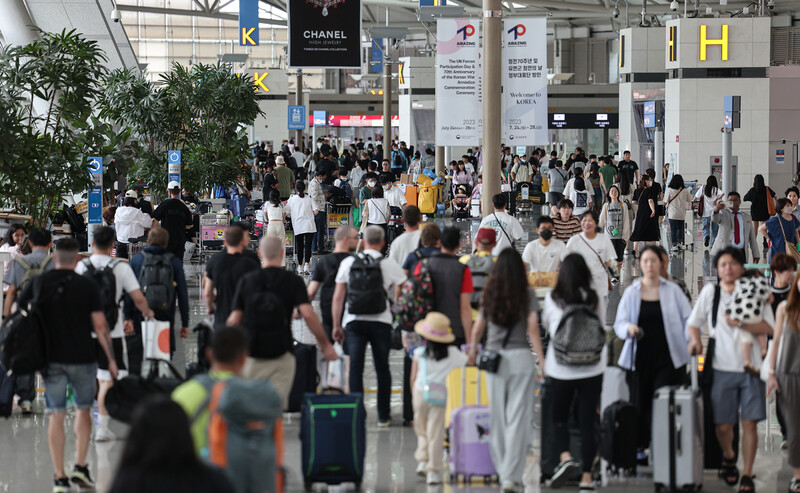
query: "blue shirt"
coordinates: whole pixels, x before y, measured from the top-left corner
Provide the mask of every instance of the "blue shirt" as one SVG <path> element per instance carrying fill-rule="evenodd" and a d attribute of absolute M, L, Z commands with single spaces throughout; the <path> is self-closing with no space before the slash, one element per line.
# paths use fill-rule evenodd
<path fill-rule="evenodd" d="M 691 303 L 678 285 L 665 279 L 661 278 L 659 294 L 660 305 L 669 352 L 674 367 L 678 368 L 690 362 L 690 356 L 688 352 L 688 344 L 689 338 L 687 321 L 691 312 Z M 638 325 L 641 305 L 641 279 L 638 279 L 625 290 L 619 304 L 614 329 L 618 337 L 626 341 L 617 364 L 622 368 L 635 370 L 635 349 L 631 350 L 632 339 L 628 333 L 628 325 Z M 648 328 L 643 327 L 645 334 Z"/>
<path fill-rule="evenodd" d="M 415 253 L 417 251 L 410 253 L 404 262 L 402 268 L 410 273 L 412 273 L 418 261 L 419 260 L 430 257 L 440 252 L 442 250 L 438 247 L 421 247 L 419 250 L 422 258 L 418 259 Z"/>
<path fill-rule="evenodd" d="M 796 231 L 800 225 L 800 221 L 794 216 L 791 221 L 785 219 L 779 214 L 764 222 L 771 241 L 771 247 L 769 253 L 770 262 L 774 255 L 785 252 L 784 232 L 787 239 L 792 243 L 796 243 Z M 780 227 L 782 222 L 783 230 Z"/>

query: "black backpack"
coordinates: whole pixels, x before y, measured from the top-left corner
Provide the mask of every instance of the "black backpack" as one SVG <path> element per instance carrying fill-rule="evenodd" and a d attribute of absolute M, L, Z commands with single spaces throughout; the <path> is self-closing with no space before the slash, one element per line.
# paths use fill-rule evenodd
<path fill-rule="evenodd" d="M 66 221 L 71 226 L 72 232 L 76 234 L 83 233 L 86 231 L 86 224 L 84 219 L 82 215 L 77 212 L 75 206 L 73 205 L 68 207 L 64 206 L 63 210 L 64 210 Z"/>
<path fill-rule="evenodd" d="M 83 275 L 93 281 L 99 289 L 100 293 L 101 304 L 103 308 L 103 312 L 107 321 L 109 330 L 113 330 L 117 322 L 119 314 L 119 304 L 121 300 L 116 298 L 116 279 L 113 270 L 120 261 L 114 260 L 110 261 L 104 268 L 98 269 L 93 265 L 89 259 L 83 261 L 86 270 Z"/>
<path fill-rule="evenodd" d="M 349 313 L 355 315 L 368 315 L 379 314 L 387 309 L 387 296 L 383 286 L 383 281 L 380 260 L 375 259 L 368 255 L 356 255 L 351 266 L 347 288 L 347 300 Z"/>
<path fill-rule="evenodd" d="M 260 288 L 248 294 L 245 300 L 243 323 L 247 331 L 250 355 L 255 358 L 270 359 L 279 357 L 292 350 L 293 342 L 290 326 L 290 321 L 285 303 L 271 286 L 281 290 L 281 282 L 271 282 L 265 272 L 261 271 L 259 275 L 262 281 Z"/>
<path fill-rule="evenodd" d="M 39 310 L 39 306 L 43 287 L 40 281 L 34 280 L 32 298 L 26 307 L 19 306 L 16 312 L 10 316 L 5 318 L 0 329 L 0 363 L 3 371 L 22 374 L 32 374 L 45 368 L 48 362 L 48 351 L 47 334 Z M 55 287 L 56 293 L 64 290 L 64 283 L 60 283 Z"/>
<path fill-rule="evenodd" d="M 141 251 L 144 259 L 139 276 L 139 282 L 142 292 L 147 300 L 149 308 L 153 310 L 155 320 L 168 321 L 172 319 L 175 294 L 175 281 L 171 261 L 174 255 L 168 252 L 157 254 Z"/>
<path fill-rule="evenodd" d="M 393 167 L 396 168 L 403 168 L 404 166 L 404 161 L 402 153 L 398 150 L 399 151 L 395 151 L 394 156 L 394 160 L 393 158 L 394 163 Z"/>

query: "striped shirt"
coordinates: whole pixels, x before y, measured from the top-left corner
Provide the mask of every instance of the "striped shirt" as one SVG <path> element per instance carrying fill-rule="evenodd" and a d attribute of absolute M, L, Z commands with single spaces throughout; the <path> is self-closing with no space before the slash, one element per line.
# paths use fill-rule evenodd
<path fill-rule="evenodd" d="M 560 217 L 560 215 L 556 215 L 552 217 L 555 231 L 553 237 L 566 243 L 574 235 L 578 234 L 582 231 L 580 219 L 576 216 L 571 216 L 567 221 L 563 221 Z"/>

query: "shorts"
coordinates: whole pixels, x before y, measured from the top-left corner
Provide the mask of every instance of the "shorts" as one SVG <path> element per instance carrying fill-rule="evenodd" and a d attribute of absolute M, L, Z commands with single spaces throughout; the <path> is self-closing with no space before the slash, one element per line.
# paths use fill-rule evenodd
<path fill-rule="evenodd" d="M 49 363 L 44 379 L 45 391 L 46 414 L 59 413 L 65 413 L 67 405 L 67 384 L 71 384 L 76 408 L 80 410 L 91 409 L 95 395 L 95 380 L 97 372 L 97 363 L 75 364 Z"/>
<path fill-rule="evenodd" d="M 714 370 L 711 394 L 715 424 L 730 424 L 738 422 L 739 418 L 743 421 L 760 421 L 766 419 L 766 406 L 765 399 L 766 391 L 765 384 L 757 377 L 751 376 L 746 373 L 730 372 Z"/>
<path fill-rule="evenodd" d="M 124 338 L 112 338 L 112 344 L 116 362 L 119 372 L 118 378 L 121 379 L 128 375 L 127 366 L 127 349 Z M 113 380 L 108 370 L 108 361 L 104 351 L 100 343 L 96 341 L 97 361 L 97 379 L 103 381 L 109 381 Z"/>

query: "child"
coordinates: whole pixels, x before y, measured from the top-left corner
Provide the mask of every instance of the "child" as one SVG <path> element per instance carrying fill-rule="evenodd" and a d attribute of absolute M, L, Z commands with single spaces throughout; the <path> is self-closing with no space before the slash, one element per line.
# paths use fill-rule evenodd
<path fill-rule="evenodd" d="M 730 317 L 746 324 L 759 323 L 763 318 L 763 312 L 760 311 L 764 305 L 765 301 L 769 300 L 772 296 L 767 278 L 762 277 L 760 271 L 750 270 L 745 272 L 743 276 L 737 280 L 731 307 L 726 309 L 726 314 Z M 759 369 L 754 366 L 752 362 L 753 334 L 741 329 L 740 333 L 745 372 L 753 376 L 759 376 Z M 764 334 L 757 336 L 764 357 L 767 346 L 767 338 Z"/>
<path fill-rule="evenodd" d="M 442 465 L 446 398 L 447 394 L 445 383 L 447 375 L 455 368 L 465 366 L 468 357 L 455 347 L 449 345 L 455 340 L 448 317 L 438 312 L 430 312 L 424 319 L 416 323 L 415 332 L 425 339 L 426 345 L 413 349 L 411 377 L 413 384 L 414 429 L 418 440 L 415 458 L 418 462 L 417 474 L 421 476 L 427 474 L 426 481 L 428 485 L 441 484 L 443 464 Z"/>

